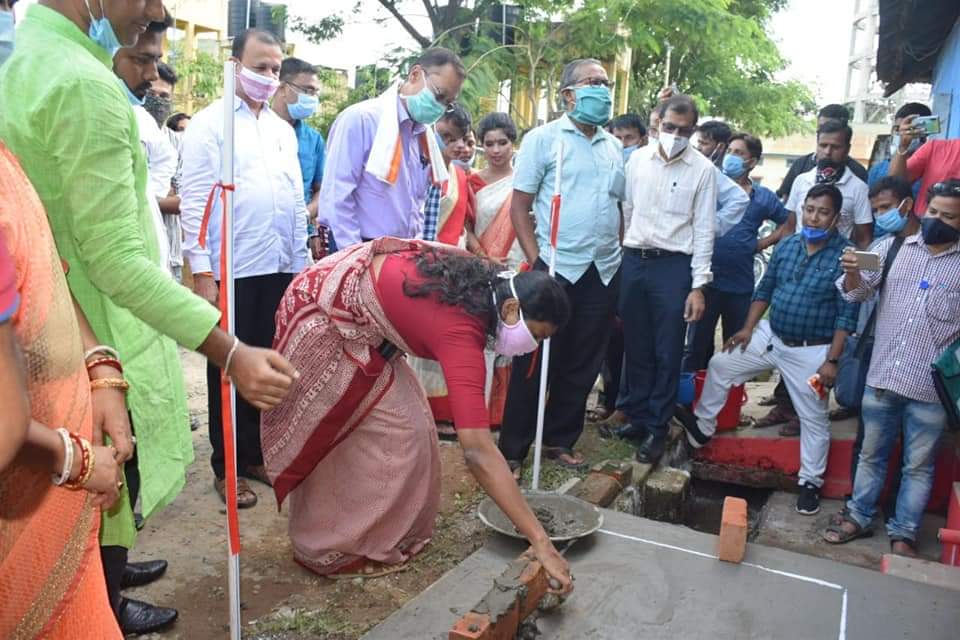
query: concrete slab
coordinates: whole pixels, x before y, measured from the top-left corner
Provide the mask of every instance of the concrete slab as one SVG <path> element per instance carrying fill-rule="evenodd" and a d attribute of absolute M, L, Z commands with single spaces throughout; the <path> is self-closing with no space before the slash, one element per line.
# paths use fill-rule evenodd
<path fill-rule="evenodd" d="M 795 511 L 796 493 L 773 492 L 762 511 L 755 543 L 814 556 L 879 571 L 882 555 L 890 552 L 889 542 L 879 517 L 875 525 L 874 537 L 856 540 L 842 545 L 832 545 L 822 540 L 820 534 L 828 525 L 830 516 L 839 512 L 843 506 L 842 500 L 821 500 L 821 513 L 813 517 L 801 515 Z M 942 516 L 926 513 L 922 522 L 918 550 L 921 556 L 930 559 L 936 559 L 939 553 L 937 532 L 946 520 Z"/>
<path fill-rule="evenodd" d="M 544 638 L 555 640 L 697 639 L 861 639 L 922 637 L 926 640 L 954 639 L 960 619 L 956 609 L 956 593 L 849 566 L 753 544 L 749 545 L 743 565 L 719 562 L 714 555 L 716 537 L 680 527 L 605 510 L 605 527 L 588 539 L 579 542 L 567 553 L 576 581 L 576 591 L 558 611 L 542 615 L 537 622 Z M 365 636 L 366 640 L 445 640 L 451 625 L 485 594 L 492 581 L 525 546 L 512 541 L 492 536 L 485 546 Z"/>

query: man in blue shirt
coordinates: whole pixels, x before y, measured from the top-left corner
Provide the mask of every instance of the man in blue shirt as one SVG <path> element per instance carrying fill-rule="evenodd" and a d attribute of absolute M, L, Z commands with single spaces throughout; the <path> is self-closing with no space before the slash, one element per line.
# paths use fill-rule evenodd
<path fill-rule="evenodd" d="M 717 416 L 724 405 L 731 387 L 745 383 L 759 373 L 774 368 L 779 369 L 800 420 L 801 429 L 798 513 L 811 516 L 819 511 L 819 494 L 823 481 L 830 441 L 828 410 L 828 396 L 837 376 L 837 364 L 847 335 L 856 330 L 858 305 L 846 301 L 833 283 L 842 275 L 840 258 L 850 243 L 835 231 L 843 198 L 839 189 L 831 184 L 818 184 L 808 191 L 802 207 L 803 233 L 790 235 L 777 246 L 768 271 L 757 287 L 744 327 L 724 342 L 723 352 L 711 358 L 702 394 L 695 410 L 696 420 L 683 419 L 689 443 L 694 449 L 707 444 L 715 431 Z M 769 308 L 769 320 L 762 319 Z"/>
<path fill-rule="evenodd" d="M 600 369 L 610 332 L 618 296 L 622 221 L 618 203 L 624 196 L 624 171 L 622 145 L 603 128 L 611 116 L 610 81 L 602 65 L 597 60 L 583 59 L 569 63 L 562 74 L 560 96 L 565 112 L 561 117 L 526 134 L 516 159 L 511 215 L 520 246 L 533 269 L 546 270 L 551 258 L 551 208 L 559 162 L 562 158 L 560 193 L 562 200 L 557 238 L 556 277 L 566 290 L 573 308 L 569 323 L 553 337 L 550 358 L 550 381 L 543 442 L 545 455 L 566 466 L 581 467 L 584 459 L 572 450 L 583 429 L 587 398 Z M 499 445 L 512 468 L 518 469 L 535 437 L 538 402 L 540 358 L 535 353 L 514 358 Z M 531 208 L 536 217 L 536 230 L 529 218 Z"/>
<path fill-rule="evenodd" d="M 271 103 L 272 110 L 294 128 L 298 143 L 298 158 L 302 173 L 304 196 L 309 216 L 308 225 L 308 237 L 314 260 L 322 256 L 322 239 L 318 226 L 318 198 L 324 168 L 325 144 L 322 135 L 303 121 L 315 113 L 319 103 L 318 96 L 320 85 L 315 68 L 303 60 L 290 56 L 282 62 L 280 73 L 281 84 Z M 332 243 L 332 239 L 328 237 L 327 241 Z"/>
<path fill-rule="evenodd" d="M 730 136 L 722 165 L 724 174 L 736 183 L 749 197 L 749 204 L 739 223 L 715 241 L 712 259 L 713 281 L 704 288 L 705 306 L 704 317 L 697 323 L 692 348 L 692 357 L 686 368 L 692 370 L 705 369 L 713 352 L 717 322 L 722 319 L 723 341 L 727 340 L 745 325 L 754 289 L 753 263 L 755 254 L 763 251 L 794 231 L 794 224 L 788 220 L 789 214 L 773 191 L 753 182 L 749 176 L 762 157 L 762 142 L 757 138 L 744 132 Z M 777 225 L 775 232 L 758 240 L 758 230 L 769 219 Z"/>

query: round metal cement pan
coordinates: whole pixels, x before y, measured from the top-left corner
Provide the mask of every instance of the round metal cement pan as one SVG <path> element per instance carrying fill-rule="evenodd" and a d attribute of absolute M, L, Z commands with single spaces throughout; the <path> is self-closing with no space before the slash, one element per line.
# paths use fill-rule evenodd
<path fill-rule="evenodd" d="M 555 542 L 575 540 L 592 534 L 602 526 L 603 516 L 599 508 L 574 496 L 545 492 L 536 492 L 524 491 L 524 495 L 531 508 L 543 523 L 545 517 L 554 519 L 552 525 L 555 530 L 553 534 L 548 530 L 551 540 Z M 514 528 L 513 524 L 489 496 L 482 500 L 478 508 L 478 517 L 488 527 L 504 535 L 521 539 L 526 538 Z"/>

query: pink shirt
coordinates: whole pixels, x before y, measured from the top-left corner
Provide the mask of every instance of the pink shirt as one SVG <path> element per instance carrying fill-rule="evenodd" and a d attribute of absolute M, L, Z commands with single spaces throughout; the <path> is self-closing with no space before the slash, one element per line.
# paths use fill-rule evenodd
<path fill-rule="evenodd" d="M 929 140 L 918 149 L 907 161 L 907 170 L 910 184 L 921 178 L 921 184 L 914 211 L 919 216 L 926 214 L 928 203 L 928 189 L 933 185 L 951 178 L 960 178 L 960 139 L 949 140 Z"/>

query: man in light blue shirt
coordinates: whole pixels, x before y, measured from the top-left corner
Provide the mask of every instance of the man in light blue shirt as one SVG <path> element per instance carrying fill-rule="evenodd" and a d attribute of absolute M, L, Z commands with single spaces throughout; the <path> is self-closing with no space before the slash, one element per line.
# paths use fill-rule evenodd
<path fill-rule="evenodd" d="M 618 296 L 621 255 L 622 218 L 618 203 L 625 195 L 622 145 L 601 127 L 611 118 L 610 82 L 602 65 L 597 60 L 583 59 L 569 63 L 562 74 L 560 97 L 566 113 L 556 120 L 531 131 L 523 140 L 516 162 L 511 214 L 519 243 L 531 268 L 547 270 L 551 259 L 551 208 L 559 161 L 561 168 L 561 206 L 556 258 L 556 276 L 568 293 L 572 308 L 571 321 L 551 340 L 550 383 L 543 442 L 545 455 L 565 466 L 582 466 L 583 458 L 572 450 L 583 429 L 587 397 L 599 371 L 609 337 Z M 500 447 L 511 466 L 517 470 L 535 436 L 539 379 L 539 356 L 532 354 L 514 358 L 500 441 Z M 536 217 L 536 229 L 529 217 L 531 209 Z"/>

